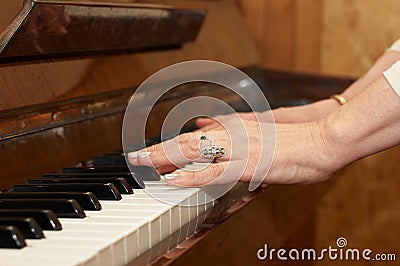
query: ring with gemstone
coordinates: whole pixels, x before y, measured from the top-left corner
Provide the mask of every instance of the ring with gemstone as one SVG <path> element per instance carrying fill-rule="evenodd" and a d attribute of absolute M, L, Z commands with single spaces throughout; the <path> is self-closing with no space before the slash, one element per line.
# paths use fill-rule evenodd
<path fill-rule="evenodd" d="M 206 137 L 206 132 L 204 131 L 203 130 L 200 140 L 199 148 L 201 156 L 207 159 L 215 160 L 213 159 L 218 158 L 225 156 L 226 154 L 226 148 L 217 146 L 213 140 L 212 138 Z"/>
<path fill-rule="evenodd" d="M 201 136 L 200 139 L 201 140 L 203 141 L 207 139 L 206 135 L 206 131 L 203 131 Z"/>
<path fill-rule="evenodd" d="M 223 147 L 219 147 L 213 143 L 210 146 L 202 148 L 201 151 L 201 156 L 208 159 L 213 159 L 222 157 L 226 155 L 226 149 Z"/>

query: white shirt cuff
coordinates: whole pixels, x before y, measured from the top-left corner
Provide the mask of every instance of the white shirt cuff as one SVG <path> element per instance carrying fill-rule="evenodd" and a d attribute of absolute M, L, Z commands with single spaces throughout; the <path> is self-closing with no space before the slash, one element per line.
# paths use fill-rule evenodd
<path fill-rule="evenodd" d="M 393 89 L 399 96 L 400 98 L 400 61 L 395 62 L 390 68 L 383 73 L 384 76 Z M 400 42 L 399 45 L 400 47 Z"/>
<path fill-rule="evenodd" d="M 396 51 L 400 52 L 400 39 L 398 39 L 398 40 L 394 42 L 391 46 L 391 47 L 388 48 L 388 50 Z"/>

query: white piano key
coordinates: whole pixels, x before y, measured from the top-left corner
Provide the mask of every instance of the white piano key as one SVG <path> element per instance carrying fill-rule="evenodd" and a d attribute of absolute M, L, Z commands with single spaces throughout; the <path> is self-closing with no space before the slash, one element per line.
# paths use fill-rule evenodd
<path fill-rule="evenodd" d="M 112 239 L 118 236 L 113 231 L 99 233 L 98 231 L 87 231 L 83 232 L 80 230 L 68 230 L 64 227 L 62 231 L 45 231 L 46 240 L 47 239 L 53 238 L 72 239 L 81 238 L 90 239 L 94 239 L 99 241 L 104 240 Z"/>
<path fill-rule="evenodd" d="M 150 230 L 148 233 L 143 230 L 138 231 L 138 238 L 140 243 L 138 243 L 138 253 L 141 254 L 158 243 L 169 235 L 171 224 L 171 214 L 170 210 L 171 206 L 167 205 L 156 200 L 151 198 L 139 199 L 132 199 L 132 197 L 126 197 L 122 200 L 122 204 L 117 204 L 105 202 L 106 210 L 111 210 L 111 208 L 120 210 L 123 209 L 125 213 L 121 212 L 118 214 L 127 215 L 127 213 L 134 214 L 146 217 L 151 223 Z M 145 213 L 144 214 L 143 210 L 150 210 L 154 211 Z M 110 211 L 107 215 L 111 215 Z M 150 241 L 146 241 L 147 238 Z"/>
<path fill-rule="evenodd" d="M 167 250 L 177 245 L 180 239 L 186 238 L 190 232 L 196 229 L 202 221 L 198 220 L 199 214 L 203 213 L 210 205 L 196 206 L 199 199 L 203 197 L 202 190 L 195 188 L 185 188 L 169 186 L 164 182 L 146 182 L 146 190 L 134 190 L 135 194 L 129 195 L 123 195 L 121 201 L 100 201 L 103 207 L 101 211 L 86 211 L 87 219 L 60 219 L 63 226 L 63 231 L 45 231 L 46 238 L 42 241 L 28 240 L 28 247 L 18 251 L 0 250 L 0 261 L 12 261 L 12 265 L 68 265 L 97 266 L 109 265 L 113 266 L 124 265 L 133 259 L 151 249 L 150 255 L 161 255 Z M 175 234 L 181 235 L 174 240 L 171 236 Z M 164 240 L 163 245 L 153 248 L 158 244 Z M 72 254 L 75 259 L 70 259 Z"/>
<path fill-rule="evenodd" d="M 148 223 L 135 220 L 136 224 L 132 224 L 133 220 L 128 222 L 125 225 L 124 221 L 117 223 L 113 220 L 104 220 L 97 223 L 90 221 L 91 217 L 83 219 L 71 219 L 65 218 L 60 220 L 63 225 L 63 230 L 59 232 L 55 231 L 46 232 L 47 238 L 56 238 L 65 241 L 65 238 L 70 239 L 95 239 L 98 241 L 108 241 L 107 245 L 101 248 L 99 244 L 98 259 L 100 262 L 107 261 L 107 265 L 122 265 L 128 262 L 130 258 L 137 256 L 137 228 L 142 226 L 141 230 L 148 231 Z M 127 243 L 135 250 L 126 248 Z"/>
<path fill-rule="evenodd" d="M 204 200 L 205 196 L 205 192 L 202 190 L 201 190 L 197 193 L 196 198 L 197 196 L 197 203 L 196 214 L 197 218 L 196 219 L 195 232 L 197 232 L 203 223 L 204 221 L 206 210 L 206 205 L 203 200 Z"/>
<path fill-rule="evenodd" d="M 187 202 L 186 206 L 183 207 L 188 209 L 189 217 L 189 223 L 188 230 L 186 234 L 186 238 L 188 238 L 192 235 L 193 235 L 196 229 L 198 213 L 198 208 L 197 204 L 198 202 L 197 193 L 192 195 L 184 202 Z"/>
<path fill-rule="evenodd" d="M 204 202 L 205 194 L 203 190 L 195 188 L 193 189 L 189 189 L 172 187 L 172 188 L 165 183 L 152 183 L 152 187 L 147 190 L 147 193 L 140 193 L 140 195 L 136 195 L 136 197 L 145 198 L 150 196 L 160 200 L 170 202 L 179 203 L 184 206 L 180 206 L 181 223 L 180 228 L 187 223 L 191 223 L 186 234 L 186 238 L 190 236 L 200 227 L 204 220 L 204 216 L 202 216 L 202 220 L 197 219 L 206 211 L 206 204 L 198 204 Z M 188 198 L 188 195 L 192 195 Z"/>
<path fill-rule="evenodd" d="M 28 246 L 20 250 L 6 249 L 0 249 L 1 265 L 25 265 L 61 265 L 59 266 L 68 265 L 78 265 L 86 261 L 95 255 L 96 250 L 92 250 L 91 254 L 87 249 L 74 250 L 72 253 L 70 249 L 65 249 L 61 247 L 56 248 L 40 247 L 32 246 Z"/>
<path fill-rule="evenodd" d="M 100 264 L 99 260 L 97 256 L 92 256 L 92 257 L 83 262 L 79 265 L 77 266 L 99 266 Z"/>

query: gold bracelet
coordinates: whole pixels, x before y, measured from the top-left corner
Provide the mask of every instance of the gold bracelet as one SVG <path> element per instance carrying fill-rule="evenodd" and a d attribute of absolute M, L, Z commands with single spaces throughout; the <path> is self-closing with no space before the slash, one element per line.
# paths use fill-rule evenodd
<path fill-rule="evenodd" d="M 331 94 L 330 98 L 336 100 L 340 105 L 344 105 L 347 101 L 345 98 L 340 95 L 336 94 L 332 95 Z"/>

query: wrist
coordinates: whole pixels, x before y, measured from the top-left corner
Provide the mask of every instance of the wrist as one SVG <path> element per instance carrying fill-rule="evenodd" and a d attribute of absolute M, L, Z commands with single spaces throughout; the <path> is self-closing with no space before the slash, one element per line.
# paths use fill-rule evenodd
<path fill-rule="evenodd" d="M 309 129 L 311 140 L 311 142 L 314 147 L 314 152 L 317 156 L 313 159 L 318 162 L 318 166 L 323 174 L 326 176 L 330 176 L 336 171 L 341 168 L 341 163 L 338 163 L 338 159 L 336 158 L 337 154 L 337 147 L 334 143 L 330 138 L 329 133 L 327 133 L 327 128 L 325 123 L 325 119 L 322 119 L 314 123 L 311 123 Z"/>
<path fill-rule="evenodd" d="M 333 153 L 332 146 L 328 145 L 321 121 L 307 123 L 286 125 L 282 124 L 278 124 L 277 131 L 277 146 L 274 161 L 279 161 L 278 165 L 285 170 L 284 178 L 276 183 L 286 183 L 291 184 L 295 183 L 306 184 L 318 183 L 326 180 L 339 168 L 331 162 Z"/>
<path fill-rule="evenodd" d="M 340 107 L 341 105 L 337 100 L 331 97 L 328 98 L 324 100 L 323 99 L 325 106 L 326 104 L 326 110 L 329 111 L 325 114 L 327 115 L 331 113 Z"/>
<path fill-rule="evenodd" d="M 339 108 L 341 106 L 336 100 L 331 98 L 327 98 L 311 104 L 313 113 L 315 113 L 316 116 L 314 120 L 311 121 L 318 121 L 322 119 Z"/>
<path fill-rule="evenodd" d="M 330 164 L 332 168 L 332 173 L 342 168 L 354 160 L 353 158 L 354 148 L 351 144 L 351 142 L 348 138 L 348 133 L 343 122 L 334 115 L 330 115 L 325 118 L 319 121 L 318 122 L 318 126 L 327 156 L 329 157 Z"/>

